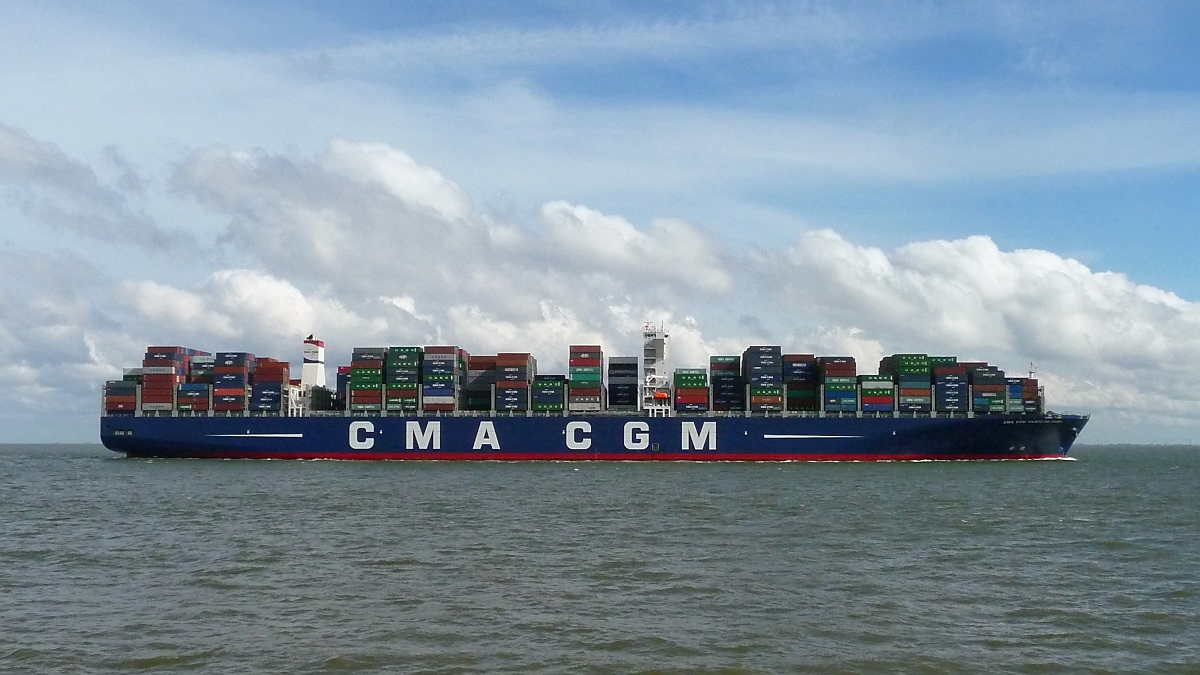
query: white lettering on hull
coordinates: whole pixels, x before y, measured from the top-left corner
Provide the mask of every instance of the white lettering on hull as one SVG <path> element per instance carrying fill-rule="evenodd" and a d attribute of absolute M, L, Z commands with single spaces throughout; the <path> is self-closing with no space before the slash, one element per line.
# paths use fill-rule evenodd
<path fill-rule="evenodd" d="M 700 449 L 717 450 L 717 422 L 705 422 L 701 424 L 701 428 L 697 429 L 696 423 L 686 421 L 681 423 L 681 449 L 685 451 L 691 449 Z"/>
<path fill-rule="evenodd" d="M 441 421 L 429 421 L 423 430 L 419 421 L 409 420 L 405 426 L 405 444 L 406 450 L 420 449 L 425 450 L 441 450 Z"/>
<path fill-rule="evenodd" d="M 365 450 L 370 449 L 374 446 L 375 438 L 363 435 L 375 432 L 373 422 L 367 421 L 354 421 L 349 426 L 349 445 L 351 449 L 358 450 Z"/>
<path fill-rule="evenodd" d="M 481 450 L 485 445 L 494 450 L 500 450 L 500 445 L 494 423 L 490 421 L 482 421 L 478 427 L 473 446 L 473 450 Z"/>
<path fill-rule="evenodd" d="M 631 421 L 624 424 L 624 447 L 628 450 L 644 450 L 648 448 L 650 442 L 649 433 L 649 424 L 645 422 L 635 421 Z"/>
<path fill-rule="evenodd" d="M 571 450 L 586 450 L 590 448 L 592 444 L 592 438 L 580 435 L 582 434 L 590 434 L 591 430 L 591 426 L 590 422 L 584 421 L 572 421 L 567 424 L 565 429 L 566 443 L 567 448 Z"/>

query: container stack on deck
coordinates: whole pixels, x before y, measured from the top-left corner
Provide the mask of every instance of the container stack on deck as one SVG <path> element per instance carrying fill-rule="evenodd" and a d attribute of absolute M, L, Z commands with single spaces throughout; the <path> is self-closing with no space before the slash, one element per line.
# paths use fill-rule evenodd
<path fill-rule="evenodd" d="M 535 375 L 531 397 L 531 407 L 534 412 L 561 412 L 566 408 L 567 377 L 562 375 L 539 375 Z"/>
<path fill-rule="evenodd" d="M 973 392 L 973 409 L 975 413 L 983 413 L 1000 414 L 1006 412 L 1006 382 L 1005 373 L 998 368 L 984 363 L 967 363 L 966 367 L 968 372 L 968 379 Z"/>
<path fill-rule="evenodd" d="M 536 361 L 530 353 L 501 353 L 496 355 L 496 383 L 494 409 L 498 411 L 511 412 L 524 412 L 530 410 L 530 386 L 536 377 Z"/>
<path fill-rule="evenodd" d="M 468 361 L 460 396 L 460 409 L 471 411 L 487 411 L 493 409 L 494 401 L 493 387 L 497 385 L 497 355 L 471 355 Z"/>
<path fill-rule="evenodd" d="M 1022 381 L 1022 413 L 1036 414 L 1041 412 L 1041 395 L 1037 378 L 1024 378 Z"/>
<path fill-rule="evenodd" d="M 824 356 L 818 358 L 818 372 L 824 392 L 823 404 L 825 412 L 854 412 L 858 410 L 857 367 L 855 358 L 846 356 Z"/>
<path fill-rule="evenodd" d="M 751 411 L 762 412 L 775 412 L 784 410 L 784 394 L 782 348 L 778 346 L 749 346 L 742 356 L 742 368 L 743 376 L 750 391 L 749 407 Z"/>
<path fill-rule="evenodd" d="M 290 390 L 290 363 L 269 358 L 258 358 L 255 363 L 249 407 L 249 411 L 260 412 L 280 412 L 288 409 L 290 402 L 288 398 Z"/>
<path fill-rule="evenodd" d="M 349 386 L 350 374 L 351 370 L 350 366 L 338 366 L 336 372 L 335 392 L 334 403 L 335 409 L 344 410 L 348 410 Z"/>
<path fill-rule="evenodd" d="M 460 374 L 460 350 L 455 346 L 427 346 L 424 350 L 421 371 L 421 388 L 422 410 L 429 412 L 446 412 L 455 410 L 458 397 Z"/>
<path fill-rule="evenodd" d="M 710 383 L 712 394 L 712 410 L 717 411 L 744 411 L 746 404 L 745 382 L 741 370 L 741 357 L 734 355 L 711 356 L 709 361 Z"/>
<path fill-rule="evenodd" d="M 934 408 L 936 412 L 959 413 L 965 413 L 971 409 L 969 392 L 968 373 L 966 367 L 959 365 L 953 357 L 940 357 L 944 362 L 933 362 L 934 394 Z"/>
<path fill-rule="evenodd" d="M 386 362 L 387 348 L 381 347 L 359 347 L 353 349 L 349 382 L 349 405 L 351 412 L 382 411 L 384 392 L 384 370 Z"/>
<path fill-rule="evenodd" d="M 812 354 L 783 354 L 783 379 L 786 392 L 786 410 L 791 411 L 817 411 L 819 404 L 819 384 L 817 357 Z"/>
<path fill-rule="evenodd" d="M 880 363 L 880 373 L 895 376 L 897 389 L 897 410 L 901 412 L 931 412 L 933 403 L 932 379 L 933 375 L 929 356 L 925 354 L 910 354 L 887 355 Z"/>
<path fill-rule="evenodd" d="M 675 411 L 696 412 L 704 412 L 709 410 L 709 392 L 706 369 L 679 368 L 675 370 L 673 375 L 674 407 Z"/>
<path fill-rule="evenodd" d="M 610 357 L 608 361 L 608 380 L 607 384 L 608 402 L 608 409 L 619 411 L 637 411 L 639 404 L 640 393 L 639 362 L 638 357 Z"/>
<path fill-rule="evenodd" d="M 603 379 L 603 354 L 600 345 L 574 345 L 569 347 L 568 371 L 569 375 L 568 390 L 568 410 L 581 412 L 598 411 L 605 409 L 605 401 Z"/>
<path fill-rule="evenodd" d="M 684 415 L 711 412 L 804 412 L 897 414 L 1041 414 L 1044 408 L 1036 378 L 1007 378 L 1001 369 L 983 362 L 960 362 L 954 357 L 910 353 L 889 355 L 880 361 L 879 375 L 858 375 L 855 358 L 782 353 L 781 347 L 757 345 L 749 347 L 741 356 L 711 356 L 708 368 L 679 368 L 672 373 L 673 410 Z M 641 393 L 638 357 L 610 358 L 606 380 L 604 355 L 599 345 L 570 346 L 568 375 L 538 375 L 535 356 L 522 352 L 473 357 L 455 346 L 354 348 L 350 367 L 337 368 L 337 396 L 333 408 L 360 414 L 401 414 L 462 411 L 517 413 L 532 411 L 546 413 L 637 412 Z M 148 347 L 141 368 L 127 369 L 123 380 L 104 384 L 104 414 L 267 414 L 295 414 L 297 388 L 290 380 L 290 363 L 243 352 L 220 352 L 213 356 L 183 347 Z M 329 410 L 328 401 L 313 410 Z"/>
<path fill-rule="evenodd" d="M 137 392 L 139 384 L 135 381 L 110 381 L 105 383 L 103 400 L 105 415 L 134 414 L 137 404 Z"/>
<path fill-rule="evenodd" d="M 214 361 L 213 410 L 219 413 L 245 412 L 248 408 L 251 379 L 255 358 L 253 354 L 245 352 L 218 352 Z"/>
<path fill-rule="evenodd" d="M 423 352 L 421 346 L 394 346 L 387 349 L 384 376 L 385 389 L 384 398 L 384 409 L 389 412 L 413 412 L 418 409 L 421 368 Z"/>
<path fill-rule="evenodd" d="M 1023 395 L 1024 391 L 1024 378 L 1006 378 L 1006 413 L 1022 413 L 1024 410 Z"/>
<path fill-rule="evenodd" d="M 176 409 L 182 412 L 199 413 L 206 413 L 212 409 L 213 399 L 213 384 L 215 380 L 215 356 L 201 353 L 197 353 L 191 357 L 186 382 L 177 386 L 176 403 Z"/>
<path fill-rule="evenodd" d="M 142 377 L 142 387 L 141 410 L 146 411 L 170 411 L 175 408 L 177 388 L 185 383 L 191 357 L 199 355 L 196 351 L 179 346 L 153 346 L 148 347 L 143 359 L 141 371 Z"/>
<path fill-rule="evenodd" d="M 894 378 L 889 375 L 858 375 L 858 382 L 860 390 L 862 412 L 889 413 L 895 411 L 896 393 Z"/>

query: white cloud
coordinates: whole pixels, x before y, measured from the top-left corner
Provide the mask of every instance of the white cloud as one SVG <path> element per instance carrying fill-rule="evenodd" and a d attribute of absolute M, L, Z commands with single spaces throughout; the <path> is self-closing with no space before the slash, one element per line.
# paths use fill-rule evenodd
<path fill-rule="evenodd" d="M 103 184 L 92 169 L 70 157 L 54 144 L 37 140 L 24 131 L 0 123 L 0 188 L 28 215 L 55 228 L 103 241 L 120 241 L 142 247 L 165 248 L 181 245 L 189 241 L 185 235 L 161 228 L 146 214 L 133 208 L 120 188 Z M 127 166 L 118 184 L 137 192 L 137 178 Z"/>
<path fill-rule="evenodd" d="M 1040 250 L 1001 251 L 989 237 L 977 236 L 955 241 L 916 242 L 891 252 L 854 245 L 830 230 L 806 233 L 787 253 L 775 285 L 796 290 L 782 293 L 785 301 L 839 328 L 834 330 L 854 339 L 846 346 L 864 356 L 893 351 L 939 352 L 989 360 L 1019 373 L 1027 362 L 1036 362 L 1053 383 L 1050 398 L 1077 409 L 1128 410 L 1195 424 L 1198 398 L 1191 384 L 1200 374 L 1200 365 L 1193 356 L 1200 351 L 1200 305 L 1165 291 L 1134 283 L 1121 273 L 1095 272 L 1079 262 Z"/>

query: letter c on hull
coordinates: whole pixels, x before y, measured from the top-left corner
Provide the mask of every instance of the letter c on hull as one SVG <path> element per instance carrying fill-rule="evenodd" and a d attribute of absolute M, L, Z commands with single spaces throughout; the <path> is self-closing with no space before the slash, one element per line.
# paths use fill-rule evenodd
<path fill-rule="evenodd" d="M 375 438 L 371 437 L 364 437 L 363 433 L 374 433 L 374 424 L 369 421 L 354 421 L 349 426 L 349 445 L 351 449 L 360 450 L 366 450 L 373 447 Z"/>
<path fill-rule="evenodd" d="M 580 437 L 580 432 L 587 433 L 591 433 L 591 426 L 590 422 L 584 421 L 574 421 L 567 424 L 565 431 L 567 448 L 571 450 L 586 450 L 590 448 L 593 440 L 589 437 Z"/>

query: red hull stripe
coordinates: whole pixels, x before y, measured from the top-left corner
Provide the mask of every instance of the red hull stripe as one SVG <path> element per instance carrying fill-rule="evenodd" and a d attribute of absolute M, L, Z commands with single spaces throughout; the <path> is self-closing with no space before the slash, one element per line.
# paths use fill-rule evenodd
<path fill-rule="evenodd" d="M 511 452 L 372 452 L 368 451 L 343 453 L 238 451 L 203 453 L 204 457 L 228 459 L 352 460 L 497 461 L 696 461 L 711 462 L 852 461 L 862 462 L 950 460 L 1006 460 L 1061 459 L 1064 454 L 949 454 L 933 457 L 922 454 L 835 453 L 664 453 L 621 453 L 541 452 L 533 453 Z"/>

